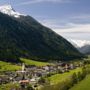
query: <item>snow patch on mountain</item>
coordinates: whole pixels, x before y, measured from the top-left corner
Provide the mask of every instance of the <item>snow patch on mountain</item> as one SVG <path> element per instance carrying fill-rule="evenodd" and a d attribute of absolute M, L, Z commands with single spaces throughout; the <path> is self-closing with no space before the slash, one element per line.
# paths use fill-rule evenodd
<path fill-rule="evenodd" d="M 19 14 L 21 13 L 15 11 L 12 7 L 11 5 L 2 5 L 4 6 L 0 6 L 0 12 L 6 14 L 10 16 L 15 16 L 13 17 L 18 18 L 23 14 Z"/>

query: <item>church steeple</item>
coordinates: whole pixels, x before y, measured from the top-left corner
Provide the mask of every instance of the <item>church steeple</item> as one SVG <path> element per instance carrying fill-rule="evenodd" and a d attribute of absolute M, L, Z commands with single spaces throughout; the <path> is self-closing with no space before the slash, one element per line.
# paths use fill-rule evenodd
<path fill-rule="evenodd" d="M 22 67 L 22 72 L 26 71 L 25 70 L 25 64 L 23 62 Z"/>

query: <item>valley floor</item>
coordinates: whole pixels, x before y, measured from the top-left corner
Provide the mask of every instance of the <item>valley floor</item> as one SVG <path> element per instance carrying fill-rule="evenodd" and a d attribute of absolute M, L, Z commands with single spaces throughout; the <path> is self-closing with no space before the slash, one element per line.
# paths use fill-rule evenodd
<path fill-rule="evenodd" d="M 29 80 L 31 80 L 31 78 L 33 79 L 34 78 L 34 71 L 36 71 L 36 74 L 39 70 L 42 75 L 43 78 L 40 78 L 41 82 L 40 81 L 39 82 L 36 81 L 35 83 L 39 83 L 37 85 L 38 90 L 50 90 L 50 88 L 52 88 L 53 87 L 53 89 L 52 90 L 67 90 L 67 89 L 60 89 L 60 88 L 65 87 L 66 88 L 69 85 L 70 85 L 69 88 L 71 88 L 70 90 L 90 90 L 89 84 L 90 84 L 90 75 L 87 75 L 87 77 L 84 80 L 82 79 L 82 81 L 81 82 L 78 82 L 78 84 L 74 85 L 75 84 L 73 80 L 76 80 L 77 79 L 78 80 L 79 78 L 77 78 L 78 77 L 78 74 L 80 74 L 79 77 L 81 74 L 80 73 L 82 73 L 82 69 L 84 67 L 84 63 L 81 62 L 79 61 L 75 61 L 75 62 L 73 62 L 73 69 L 70 69 L 70 65 L 71 65 L 71 63 L 68 64 L 68 63 L 64 66 L 64 69 L 63 69 L 63 67 L 59 66 L 60 68 L 57 68 L 58 64 L 56 64 L 56 66 L 53 65 L 53 64 L 50 63 L 44 63 L 44 62 L 37 62 L 38 61 L 28 60 L 28 59 L 21 59 L 21 61 L 23 61 L 25 63 L 25 65 L 29 66 L 28 65 L 36 65 L 32 67 L 27 67 L 25 69 L 27 69 L 28 70 L 28 73 L 27 73 L 27 78 L 30 78 Z M 10 90 L 11 88 L 20 88 L 20 84 L 19 83 L 19 81 L 23 79 L 17 80 L 18 78 L 17 77 L 21 78 L 22 77 L 22 74 L 19 73 L 17 74 L 17 72 L 18 70 L 21 70 L 21 65 L 16 64 L 16 65 L 12 65 L 11 63 L 2 62 L 2 61 L 0 61 L 0 71 L 5 71 L 5 70 L 8 71 L 8 73 L 10 73 L 10 75 L 8 75 L 7 73 L 5 75 L 7 75 L 9 78 L 12 77 L 12 80 L 9 80 L 7 84 L 7 81 L 5 79 L 6 83 L 3 83 L 0 85 L 0 90 Z M 89 63 L 86 65 L 85 66 L 89 66 L 87 67 L 88 70 L 90 68 L 90 64 L 89 61 L 87 61 Z M 66 70 L 64 72 L 61 72 L 61 73 L 59 72 L 60 70 Z M 68 69 L 66 69 L 67 68 L 67 64 L 69 65 L 69 68 Z M 74 74 L 74 77 L 77 77 L 75 79 L 72 78 Z M 50 69 L 50 66 L 48 66 L 50 64 L 52 68 Z M 48 67 L 48 70 L 47 70 L 47 67 Z M 45 74 L 44 74 L 44 71 L 45 71 Z M 32 73 L 33 73 L 33 76 L 32 76 Z M 43 80 L 44 80 L 44 83 L 43 83 Z M 30 85 L 31 85 L 31 82 L 30 82 Z M 73 87 L 71 88 L 72 85 Z M 11 69 L 10 67 L 12 67 Z M 44 70 L 44 68 L 46 69 Z M 84 70 L 86 70 L 85 68 Z M 14 73 L 12 71 L 14 71 Z M 3 72 L 4 74 L 5 72 Z M 30 72 L 32 72 L 31 74 Z M 1 75 L 3 74 L 1 73 Z M 77 75 L 75 76 L 75 74 Z M 44 75 L 46 75 L 45 77 Z M 30 77 L 31 75 L 32 77 Z M 48 89 L 46 89 L 47 87 Z M 47 72 L 47 75 L 46 75 Z M 65 85 L 62 85 L 65 84 Z M 35 67 L 33 68 L 33 67 Z M 76 67 L 74 68 L 74 67 Z M 59 69 L 61 69 L 59 70 Z M 79 73 L 79 72 L 81 72 Z M 35 75 L 37 75 L 35 74 Z M 15 78 L 13 79 L 13 78 Z M 2 80 L 4 80 L 2 79 Z M 32 85 L 32 86 L 34 86 Z M 23 67 L 23 66 L 22 66 Z M 25 66 L 24 66 L 25 67 Z M 46 68 L 45 67 L 46 67 Z M 90 71 L 90 70 L 89 70 Z M 49 72 L 49 73 L 48 73 Z M 85 74 L 85 73 L 84 73 Z M 26 75 L 25 76 L 26 76 Z M 48 76 L 49 75 L 49 76 Z M 15 83 L 16 82 L 16 83 Z M 35 85 L 36 85 L 36 84 Z M 66 85 L 66 86 L 65 86 Z M 74 85 L 74 86 L 73 85 Z M 45 88 L 45 89 L 44 88 Z M 18 89 L 17 90 L 18 90 Z"/>

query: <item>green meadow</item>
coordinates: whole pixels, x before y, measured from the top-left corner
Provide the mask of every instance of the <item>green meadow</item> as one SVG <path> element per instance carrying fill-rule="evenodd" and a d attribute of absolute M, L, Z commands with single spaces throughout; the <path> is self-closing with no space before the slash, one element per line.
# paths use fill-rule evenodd
<path fill-rule="evenodd" d="M 0 71 L 11 71 L 20 70 L 21 68 L 22 67 L 16 64 L 11 63 L 2 61 L 0 61 Z M 21 58 L 19 59 L 23 62 L 21 63 L 25 63 L 25 65 L 31 65 L 40 66 L 53 65 L 52 63 L 44 62 L 36 61 L 28 59 Z"/>
<path fill-rule="evenodd" d="M 2 61 L 0 61 L 0 71 L 14 71 L 22 69 L 20 68 L 22 67 L 16 64 L 11 63 Z M 41 62 L 31 60 L 27 59 L 21 58 L 22 63 L 25 63 L 27 65 L 31 65 L 42 66 L 49 65 L 49 63 Z"/>
<path fill-rule="evenodd" d="M 18 89 L 20 87 L 19 84 L 7 83 L 9 84 L 6 84 L 0 85 L 0 90 L 15 90 L 12 88 L 17 88 Z"/>
<path fill-rule="evenodd" d="M 32 60 L 28 59 L 21 58 L 20 60 L 27 65 L 32 65 L 41 66 L 45 66 L 50 64 L 51 63 L 37 61 Z"/>
<path fill-rule="evenodd" d="M 2 61 L 0 61 L 0 71 L 14 71 L 22 69 L 20 68 L 22 67 L 15 64 L 10 63 Z"/>
<path fill-rule="evenodd" d="M 61 74 L 57 74 L 53 75 L 50 77 L 49 78 L 51 84 L 58 84 L 58 83 L 63 81 L 67 79 L 74 73 L 76 73 L 81 72 L 81 68 L 76 68 L 78 69 L 71 70 L 68 72 Z"/>
<path fill-rule="evenodd" d="M 79 83 L 75 85 L 75 86 L 70 89 L 71 90 L 90 90 L 90 76 L 89 74 L 86 78 Z"/>

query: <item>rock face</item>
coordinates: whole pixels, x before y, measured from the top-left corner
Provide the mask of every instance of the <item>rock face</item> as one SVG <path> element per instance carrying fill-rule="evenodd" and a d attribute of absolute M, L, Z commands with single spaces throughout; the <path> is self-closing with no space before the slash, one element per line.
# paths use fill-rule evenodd
<path fill-rule="evenodd" d="M 0 13 L 0 60 L 3 60 L 13 62 L 18 62 L 19 58 L 22 57 L 29 58 L 35 60 L 43 61 L 54 60 L 68 60 L 77 58 L 81 58 L 82 56 L 82 54 L 75 48 L 66 40 L 62 37 L 50 29 L 42 25 L 30 16 L 26 16 L 20 15 L 19 18 L 17 18 L 11 15 L 4 13 Z"/>

